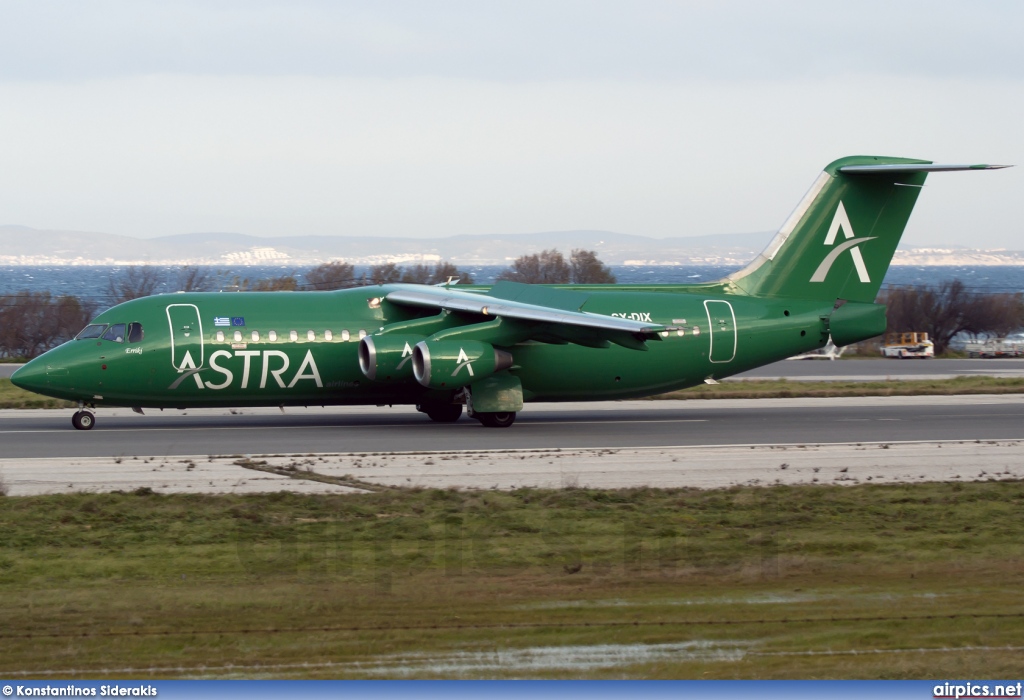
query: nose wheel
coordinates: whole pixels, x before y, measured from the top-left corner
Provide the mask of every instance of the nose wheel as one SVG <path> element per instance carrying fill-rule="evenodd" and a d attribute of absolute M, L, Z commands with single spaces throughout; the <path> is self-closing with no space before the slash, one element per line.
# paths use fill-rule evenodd
<path fill-rule="evenodd" d="M 72 425 L 79 430 L 91 430 L 95 423 L 95 417 L 90 411 L 80 410 L 72 415 Z"/>

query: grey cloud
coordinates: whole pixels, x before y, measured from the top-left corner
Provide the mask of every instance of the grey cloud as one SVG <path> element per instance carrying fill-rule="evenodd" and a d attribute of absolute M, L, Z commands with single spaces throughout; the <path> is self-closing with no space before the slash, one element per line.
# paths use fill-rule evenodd
<path fill-rule="evenodd" d="M 534 0 L 511 2 L 321 2 L 317 0 L 188 2 L 110 0 L 95 2 L 20 0 L 0 6 L 0 81 L 73 81 L 165 73 L 192 75 L 290 75 L 384 78 L 428 76 L 499 81 L 600 81 L 753 80 L 862 74 L 1018 77 L 1024 72 L 1024 5 L 1018 2 L 961 3 L 950 0 L 878 1 L 849 3 L 797 2 L 706 2 Z"/>

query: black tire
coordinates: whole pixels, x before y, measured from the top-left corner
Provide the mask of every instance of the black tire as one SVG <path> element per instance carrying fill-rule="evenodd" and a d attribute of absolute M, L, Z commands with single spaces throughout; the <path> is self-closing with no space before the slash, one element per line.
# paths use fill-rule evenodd
<path fill-rule="evenodd" d="M 516 412 L 504 412 L 482 413 L 476 412 L 473 417 L 477 419 L 483 426 L 494 428 L 505 428 L 509 427 L 514 423 L 516 416 Z"/>
<path fill-rule="evenodd" d="M 93 414 L 87 411 L 77 411 L 72 417 L 72 425 L 79 430 L 91 430 L 95 423 L 95 418 Z"/>
<path fill-rule="evenodd" d="M 462 414 L 463 408 L 462 404 L 428 404 L 420 407 L 420 410 L 428 416 L 432 421 L 442 423 L 452 423 L 458 421 Z"/>

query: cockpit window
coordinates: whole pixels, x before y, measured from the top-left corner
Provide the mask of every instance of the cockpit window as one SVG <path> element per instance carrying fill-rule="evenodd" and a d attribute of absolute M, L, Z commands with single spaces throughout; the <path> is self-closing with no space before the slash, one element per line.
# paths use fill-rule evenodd
<path fill-rule="evenodd" d="M 144 331 L 141 323 L 133 322 L 128 325 L 128 334 L 127 338 L 129 343 L 134 343 L 142 341 L 144 337 Z"/>
<path fill-rule="evenodd" d="M 79 333 L 76 337 L 76 339 L 88 339 L 100 337 L 108 326 L 105 324 L 90 324 Z"/>
<path fill-rule="evenodd" d="M 124 342 L 125 330 L 125 324 L 112 324 L 102 336 L 103 339 L 120 343 Z"/>

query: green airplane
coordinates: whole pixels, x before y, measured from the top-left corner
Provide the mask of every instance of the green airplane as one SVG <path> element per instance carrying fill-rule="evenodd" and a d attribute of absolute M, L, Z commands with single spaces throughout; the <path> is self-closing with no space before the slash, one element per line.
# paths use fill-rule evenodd
<path fill-rule="evenodd" d="M 824 346 L 830 337 L 838 347 L 883 334 L 886 327 L 885 306 L 873 303 L 928 172 L 1000 168 L 995 165 L 944 165 L 904 158 L 853 156 L 830 163 L 765 250 L 745 268 L 713 283 L 690 285 L 527 285 L 509 282 L 466 287 L 389 284 L 324 292 L 178 293 L 136 299 L 106 310 L 70 341 L 38 357 L 14 373 L 12 382 L 23 389 L 79 403 L 71 424 L 84 431 L 95 425 L 94 409 L 104 406 L 142 408 L 412 404 L 435 422 L 456 422 L 464 410 L 486 427 L 509 427 L 526 402 L 624 399 L 658 394 L 709 382 Z"/>

